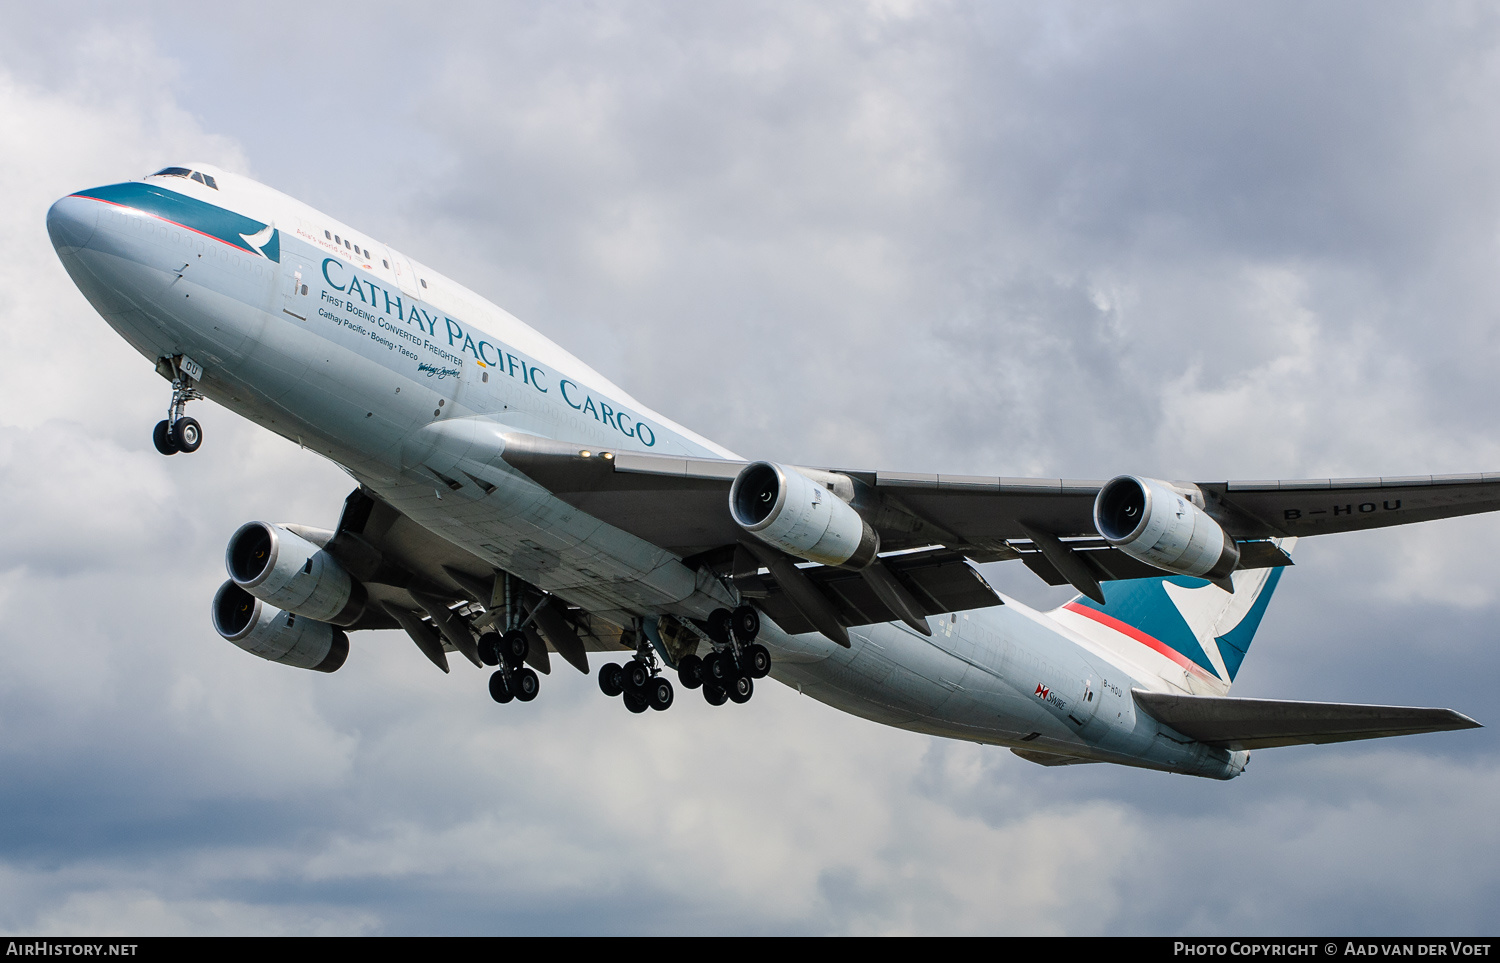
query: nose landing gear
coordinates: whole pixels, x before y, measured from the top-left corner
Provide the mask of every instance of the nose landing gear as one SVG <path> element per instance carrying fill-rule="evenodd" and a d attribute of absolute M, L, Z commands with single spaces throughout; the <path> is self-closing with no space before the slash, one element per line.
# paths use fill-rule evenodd
<path fill-rule="evenodd" d="M 156 425 L 153 434 L 153 443 L 158 452 L 164 455 L 196 452 L 202 443 L 202 428 L 196 419 L 185 416 L 185 407 L 188 402 L 201 399 L 205 396 L 193 386 L 202 374 L 202 368 L 190 359 L 180 355 L 170 358 L 163 358 L 158 363 L 158 369 L 172 378 L 173 391 L 167 418 Z"/>

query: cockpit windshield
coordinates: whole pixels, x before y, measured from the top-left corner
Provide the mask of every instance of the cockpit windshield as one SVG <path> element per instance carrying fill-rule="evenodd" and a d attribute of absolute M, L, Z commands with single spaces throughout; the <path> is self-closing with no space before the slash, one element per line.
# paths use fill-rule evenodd
<path fill-rule="evenodd" d="M 216 182 L 213 176 L 181 167 L 166 167 L 149 176 L 155 177 L 162 176 L 172 176 L 189 178 L 214 190 L 218 190 Z"/>

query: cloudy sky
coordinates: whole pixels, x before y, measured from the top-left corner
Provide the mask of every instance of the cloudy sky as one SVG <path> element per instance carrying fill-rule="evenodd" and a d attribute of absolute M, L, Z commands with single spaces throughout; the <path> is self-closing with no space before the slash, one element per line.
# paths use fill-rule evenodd
<path fill-rule="evenodd" d="M 1348 746 L 1265 750 L 1230 784 L 1098 766 L 1046 771 L 999 750 L 887 730 L 769 685 L 748 706 L 712 710 L 698 698 L 637 718 L 564 667 L 530 706 L 494 706 L 477 670 L 438 674 L 403 636 L 361 635 L 345 668 L 327 677 L 256 660 L 217 638 L 207 620 L 228 534 L 249 518 L 332 525 L 351 482 L 339 469 L 209 405 L 197 408 L 207 441 L 194 457 L 161 459 L 148 440 L 169 392 L 73 289 L 46 240 L 45 208 L 67 192 L 198 159 L 253 175 L 405 250 L 503 305 L 663 412 L 749 456 L 865 468 L 1102 478 L 1121 471 L 1200 479 L 1432 473 L 1499 469 L 1500 270 L 1500 14 L 1489 4 L 582 3 L 181 5 L 16 6 L 0 39 L 0 386 L 0 931 L 23 933 L 1044 933 L 1493 933 L 1500 928 L 1500 742 L 1490 729 Z M 1500 519 L 1479 518 L 1302 543 L 1234 691 L 1249 696 L 1446 705 L 1499 724 Z M 1034 605 L 1062 600 L 1024 571 L 990 569 L 996 587 Z"/>

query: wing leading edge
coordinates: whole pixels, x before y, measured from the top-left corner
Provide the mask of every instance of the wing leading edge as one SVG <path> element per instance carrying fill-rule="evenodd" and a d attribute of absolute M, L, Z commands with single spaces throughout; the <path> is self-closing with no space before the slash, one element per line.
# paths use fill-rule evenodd
<path fill-rule="evenodd" d="M 859 485 L 858 507 L 879 534 L 884 552 L 943 546 L 977 562 L 1020 558 L 1051 583 L 1069 582 L 1060 570 L 1071 563 L 1044 549 L 1055 538 L 1100 580 L 1152 577 L 1162 572 L 1105 544 L 1094 527 L 1093 508 L 1101 481 L 923 474 L 877 471 L 840 471 Z M 746 462 L 626 451 L 612 452 L 510 432 L 504 436 L 504 460 L 564 500 L 598 518 L 686 558 L 732 545 L 748 537 L 732 520 L 727 503 L 730 486 Z M 1196 483 L 1208 513 L 1242 546 L 1243 568 L 1290 564 L 1266 539 L 1362 530 L 1500 510 L 1500 473 L 1462 475 Z"/>

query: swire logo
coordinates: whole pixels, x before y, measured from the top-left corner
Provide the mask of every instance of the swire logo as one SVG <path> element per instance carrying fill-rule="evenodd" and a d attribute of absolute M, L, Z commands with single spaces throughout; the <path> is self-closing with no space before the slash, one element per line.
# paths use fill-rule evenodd
<path fill-rule="evenodd" d="M 1050 693 L 1050 688 L 1040 683 L 1037 686 L 1034 694 L 1039 698 L 1046 700 Z"/>

